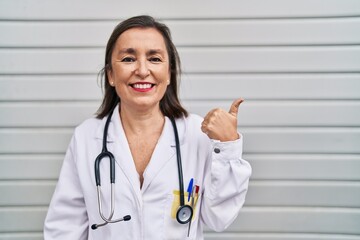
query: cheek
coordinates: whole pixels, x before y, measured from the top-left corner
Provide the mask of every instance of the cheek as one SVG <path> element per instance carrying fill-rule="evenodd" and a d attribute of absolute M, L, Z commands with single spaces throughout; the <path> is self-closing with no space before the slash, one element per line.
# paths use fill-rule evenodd
<path fill-rule="evenodd" d="M 160 66 L 155 69 L 153 69 L 156 74 L 156 78 L 158 78 L 160 80 L 167 82 L 169 79 L 170 81 L 170 70 L 168 65 L 167 64 L 165 65 Z"/>
<path fill-rule="evenodd" d="M 167 69 L 163 71 L 162 76 L 161 78 L 163 82 L 167 85 L 168 85 L 168 81 L 170 81 L 171 76 L 169 71 Z"/>
<path fill-rule="evenodd" d="M 131 75 L 131 72 L 128 72 L 130 71 L 125 69 L 119 68 L 117 69 L 115 69 L 117 70 L 113 72 L 112 76 L 113 81 L 119 84 L 124 83 L 128 81 Z"/>

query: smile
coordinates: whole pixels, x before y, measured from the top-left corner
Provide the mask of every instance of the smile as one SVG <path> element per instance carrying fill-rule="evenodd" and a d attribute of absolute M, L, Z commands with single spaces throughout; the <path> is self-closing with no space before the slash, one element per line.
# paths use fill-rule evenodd
<path fill-rule="evenodd" d="M 155 85 L 156 84 L 146 83 L 136 83 L 134 84 L 130 84 L 130 85 L 135 91 L 144 92 L 150 91 Z"/>

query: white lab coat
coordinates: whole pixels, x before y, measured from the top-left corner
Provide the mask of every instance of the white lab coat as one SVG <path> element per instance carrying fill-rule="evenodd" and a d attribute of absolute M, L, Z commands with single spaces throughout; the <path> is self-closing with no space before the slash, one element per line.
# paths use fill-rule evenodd
<path fill-rule="evenodd" d="M 139 177 L 135 167 L 119 115 L 118 108 L 115 108 L 109 127 L 107 141 L 107 148 L 114 154 L 116 161 L 115 208 L 114 219 L 127 215 L 131 215 L 131 220 L 107 225 L 96 230 L 91 229 L 91 224 L 103 222 L 99 215 L 94 170 L 94 162 L 97 155 L 101 152 L 104 126 L 107 118 L 101 120 L 93 118 L 86 121 L 76 128 L 65 157 L 58 183 L 48 210 L 44 228 L 44 240 L 60 239 L 65 240 L 71 240 L 94 239 L 98 240 L 123 239 L 140 240 L 147 239 L 152 240 L 171 239 L 203 239 L 203 224 L 216 231 L 221 231 L 227 228 L 236 218 L 245 200 L 251 169 L 250 165 L 242 157 L 242 137 L 236 141 L 224 143 L 210 140 L 201 130 L 201 117 L 191 114 L 186 118 L 176 120 L 180 140 L 185 192 L 192 177 L 200 188 L 194 212 L 189 238 L 187 236 L 188 224 L 179 224 L 173 216 L 178 204 L 179 198 L 175 191 L 179 189 L 179 183 L 174 133 L 170 120 L 166 118 L 164 128 L 148 165 L 144 173 L 144 181 L 141 189 Z M 100 162 L 104 214 L 107 216 L 110 208 L 110 194 L 109 161 L 105 159 Z"/>

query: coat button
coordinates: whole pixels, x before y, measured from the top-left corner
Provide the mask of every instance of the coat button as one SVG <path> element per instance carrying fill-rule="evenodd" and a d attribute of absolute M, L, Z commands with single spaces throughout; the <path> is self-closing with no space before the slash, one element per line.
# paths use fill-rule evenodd
<path fill-rule="evenodd" d="M 220 149 L 219 148 L 215 148 L 214 151 L 216 153 L 220 153 Z"/>

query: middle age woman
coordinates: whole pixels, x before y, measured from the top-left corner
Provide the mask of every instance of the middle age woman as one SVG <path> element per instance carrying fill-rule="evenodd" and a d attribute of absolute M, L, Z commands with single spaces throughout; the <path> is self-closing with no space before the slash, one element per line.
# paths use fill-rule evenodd
<path fill-rule="evenodd" d="M 148 16 L 137 16 L 120 23 L 114 30 L 107 44 L 105 60 L 104 75 L 105 96 L 96 118 L 89 119 L 76 128 L 65 158 L 58 183 L 45 222 L 44 235 L 46 239 L 203 239 L 204 224 L 216 231 L 223 231 L 235 220 L 245 200 L 251 169 L 250 165 L 242 157 L 242 135 L 237 132 L 237 112 L 242 99 L 236 99 L 232 104 L 229 111 L 218 109 L 211 110 L 204 119 L 194 114 L 189 114 L 181 105 L 178 98 L 177 88 L 180 69 L 180 59 L 171 38 L 169 28 Z M 116 160 L 116 169 L 115 209 L 113 220 L 128 214 L 132 216 L 130 221 L 108 224 L 95 230 L 90 229 L 91 224 L 103 222 L 99 215 L 94 170 L 94 160 L 101 150 L 105 123 L 114 108 L 108 130 L 107 147 L 113 154 Z M 176 220 L 176 213 L 180 205 L 178 168 L 174 130 L 171 119 L 175 119 L 178 132 L 182 163 L 183 181 L 185 192 L 190 184 L 196 190 L 185 194 L 185 203 L 193 206 L 193 216 L 189 223 L 183 225 Z M 104 160 L 100 167 L 101 172 L 103 208 L 106 216 L 110 214 L 109 164 Z"/>

